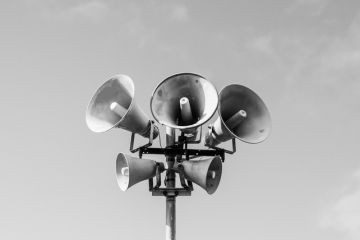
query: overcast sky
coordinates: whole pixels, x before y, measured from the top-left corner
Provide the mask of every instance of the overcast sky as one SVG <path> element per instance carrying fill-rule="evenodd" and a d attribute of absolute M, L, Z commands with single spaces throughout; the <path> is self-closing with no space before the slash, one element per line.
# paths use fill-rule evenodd
<path fill-rule="evenodd" d="M 360 2 L 356 0 L 193 1 L 37 0 L 0 1 L 0 105 L 1 109 L 0 194 L 0 240 L 41 239 L 163 239 L 165 235 L 165 198 L 151 196 L 147 189 L 147 182 L 140 183 L 123 193 L 117 186 L 115 175 L 115 159 L 119 152 L 128 153 L 130 133 L 119 128 L 99 135 L 92 132 L 85 125 L 85 109 L 92 95 L 101 84 L 115 74 L 127 74 L 134 80 L 137 102 L 151 118 L 149 102 L 152 91 L 160 81 L 175 73 L 190 72 L 202 75 L 214 84 L 218 90 L 231 83 L 245 85 L 260 95 L 270 110 L 273 123 L 272 135 L 264 142 L 255 146 L 238 141 L 238 152 L 228 157 L 223 166 L 223 175 L 218 191 L 211 196 L 197 186 L 191 197 L 178 197 L 177 202 L 177 238 L 182 239 L 311 240 L 349 240 L 360 239 L 360 165 L 359 161 L 360 109 Z"/>

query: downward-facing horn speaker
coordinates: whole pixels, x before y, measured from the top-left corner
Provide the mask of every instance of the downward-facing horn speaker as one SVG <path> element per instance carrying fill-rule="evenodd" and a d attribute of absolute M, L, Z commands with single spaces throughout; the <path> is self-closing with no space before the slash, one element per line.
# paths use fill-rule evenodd
<path fill-rule="evenodd" d="M 203 124 L 211 118 L 217 109 L 218 99 L 218 95 L 216 89 L 211 83 L 201 76 L 190 73 L 184 73 L 180 74 L 174 75 L 166 79 L 157 86 L 152 96 L 150 104 L 153 116 L 159 123 L 175 129 L 179 129 L 185 132 L 192 132 L 199 126 Z"/>
<path fill-rule="evenodd" d="M 268 110 L 265 104 L 257 94 L 245 86 L 233 84 L 225 87 L 219 94 L 219 110 L 218 108 L 219 118 L 214 123 L 212 127 L 205 137 L 205 145 L 210 146 L 215 146 L 222 142 L 224 142 L 233 138 L 236 138 L 248 143 L 258 143 L 264 141 L 269 136 L 271 129 L 271 118 Z"/>
<path fill-rule="evenodd" d="M 183 166 L 185 178 L 195 183 L 207 191 L 208 194 L 211 194 L 215 192 L 220 182 L 222 171 L 222 162 L 219 156 L 213 157 L 202 157 L 194 159 L 188 161 L 184 161 L 180 164 Z"/>
<path fill-rule="evenodd" d="M 153 160 L 145 159 L 141 159 L 134 157 L 121 153 L 119 153 L 117 157 L 116 164 L 116 169 L 117 181 L 119 186 L 121 190 L 125 191 L 132 186 L 139 182 L 146 180 L 155 176 L 156 172 L 157 162 Z M 165 169 L 163 163 L 157 163 L 161 165 L 161 170 Z"/>
<path fill-rule="evenodd" d="M 87 108 L 86 115 L 86 122 L 90 130 L 97 132 L 104 132 L 116 127 L 118 127 L 143 136 L 147 138 L 150 136 L 151 122 L 148 117 L 135 102 L 134 95 L 135 88 L 132 80 L 129 76 L 123 75 L 116 75 L 106 82 L 96 91 Z M 153 137 L 155 139 L 158 135 L 158 128 L 154 126 Z"/>

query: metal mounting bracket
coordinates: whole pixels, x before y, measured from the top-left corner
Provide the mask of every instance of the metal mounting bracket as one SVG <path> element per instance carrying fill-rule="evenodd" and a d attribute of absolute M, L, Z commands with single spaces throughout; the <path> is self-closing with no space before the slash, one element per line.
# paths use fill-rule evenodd
<path fill-rule="evenodd" d="M 157 128 L 153 121 L 151 119 L 150 124 L 150 131 L 149 142 L 146 144 L 142 146 L 138 147 L 134 149 L 135 134 L 137 133 L 132 133 L 131 137 L 130 146 L 130 152 L 133 153 L 137 152 L 138 151 L 142 148 L 146 148 L 152 146 L 153 140 L 153 134 L 155 126 Z"/>
<path fill-rule="evenodd" d="M 177 169 L 172 169 L 178 173 L 179 173 L 181 185 L 182 185 L 182 188 L 160 188 L 161 182 L 161 173 L 166 169 L 160 169 L 162 168 L 160 163 L 157 163 L 156 172 L 156 178 L 155 176 L 156 183 L 154 187 L 154 182 L 153 178 L 149 178 L 149 191 L 152 192 L 152 196 L 191 196 L 191 191 L 193 191 L 193 185 L 191 181 L 185 179 L 183 168 L 180 164 Z"/>
<path fill-rule="evenodd" d="M 232 138 L 232 150 L 229 150 L 221 148 L 214 146 L 204 145 L 206 146 L 213 149 L 221 151 L 225 152 L 223 153 L 234 154 L 236 151 L 236 139 L 234 138 Z"/>
<path fill-rule="evenodd" d="M 225 149 L 214 146 L 213 146 L 206 144 L 204 145 L 206 146 L 213 149 L 220 151 L 223 153 L 222 157 L 223 163 L 225 159 L 225 153 L 232 154 L 234 154 L 236 151 L 236 139 L 234 138 L 230 139 L 232 140 L 232 149 L 230 150 Z M 209 127 L 209 133 L 212 133 L 213 131 L 213 127 L 211 124 Z"/>

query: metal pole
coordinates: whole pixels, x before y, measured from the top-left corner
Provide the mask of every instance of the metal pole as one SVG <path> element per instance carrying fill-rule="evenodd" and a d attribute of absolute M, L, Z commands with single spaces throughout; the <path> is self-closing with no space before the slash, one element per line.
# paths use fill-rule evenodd
<path fill-rule="evenodd" d="M 173 192 L 169 191 L 166 195 L 166 240 L 175 240 L 176 238 L 176 197 Z M 166 188 L 173 188 L 176 186 L 175 177 L 176 177 L 175 172 L 170 169 L 174 166 L 175 158 L 174 156 L 166 156 L 167 165 L 168 169 L 166 173 Z M 167 147 L 173 145 L 175 142 L 175 129 L 169 128 L 171 127 L 166 127 L 166 145 Z"/>

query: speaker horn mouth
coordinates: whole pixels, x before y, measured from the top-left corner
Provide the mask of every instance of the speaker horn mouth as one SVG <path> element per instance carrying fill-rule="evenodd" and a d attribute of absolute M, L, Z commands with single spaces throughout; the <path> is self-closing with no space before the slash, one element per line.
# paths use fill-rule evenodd
<path fill-rule="evenodd" d="M 199 75 L 191 73 L 181 73 L 169 77 L 164 80 L 155 88 L 150 101 L 150 109 L 155 120 L 161 124 L 173 128 L 181 130 L 194 129 L 208 121 L 215 113 L 218 105 L 218 94 L 216 88 L 207 80 L 203 77 Z M 181 117 L 183 112 L 180 105 L 184 103 L 184 98 L 189 104 L 189 109 L 191 109 L 192 115 L 191 113 L 192 118 L 189 122 L 189 117 L 185 122 Z"/>
<path fill-rule="evenodd" d="M 117 182 L 121 190 L 125 191 L 130 187 L 129 176 L 130 175 L 129 164 L 125 154 L 120 153 L 117 158 L 116 165 L 116 170 Z"/>
<path fill-rule="evenodd" d="M 209 166 L 208 172 L 211 173 L 211 177 L 208 177 L 206 181 L 206 190 L 208 194 L 213 194 L 217 189 L 219 185 L 222 173 L 222 161 L 220 157 L 219 156 L 215 156 L 215 157 Z"/>
<path fill-rule="evenodd" d="M 247 143 L 255 144 L 263 141 L 270 135 L 271 129 L 271 119 L 270 114 L 265 104 L 259 96 L 252 90 L 244 86 L 235 84 L 232 84 L 225 87 L 220 91 L 219 98 L 219 116 L 223 125 L 231 135 L 231 136 Z M 230 129 L 228 120 L 232 118 L 235 114 L 244 111 L 246 116 L 237 127 Z"/>
<path fill-rule="evenodd" d="M 126 75 L 116 75 L 101 85 L 97 90 L 90 101 L 87 108 L 86 113 L 86 122 L 90 130 L 94 132 L 105 132 L 120 124 L 126 114 L 131 110 L 133 106 L 135 90 L 134 84 L 130 77 Z M 123 117 L 111 110 L 111 107 L 113 103 L 121 104 L 121 107 L 125 109 Z"/>

